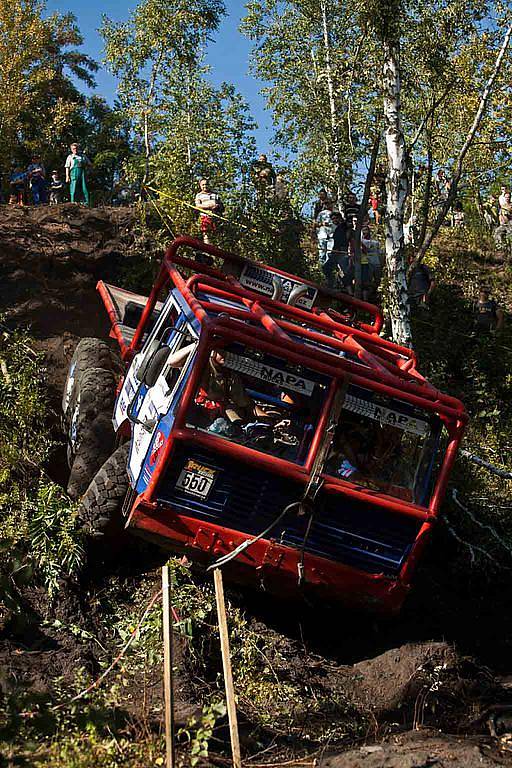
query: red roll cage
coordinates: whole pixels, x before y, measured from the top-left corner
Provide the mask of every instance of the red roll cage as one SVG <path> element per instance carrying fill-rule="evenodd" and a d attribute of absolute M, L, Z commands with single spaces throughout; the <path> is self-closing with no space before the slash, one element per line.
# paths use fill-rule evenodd
<path fill-rule="evenodd" d="M 239 268 L 254 262 L 186 236 L 176 238 L 166 251 L 161 268 L 129 347 L 113 324 L 125 360 L 130 361 L 138 350 L 162 289 L 171 283 L 185 300 L 202 327 L 196 361 L 176 410 L 174 425 L 170 436 L 159 456 L 148 486 L 137 500 L 135 506 L 155 508 L 155 492 L 176 441 L 191 442 L 246 462 L 254 463 L 273 472 L 306 485 L 310 478 L 319 446 L 326 428 L 336 392 L 343 382 L 352 383 L 405 402 L 438 416 L 448 431 L 448 445 L 427 508 L 329 475 L 323 475 L 323 489 L 327 494 L 340 493 L 418 520 L 423 524 L 400 574 L 401 583 L 407 584 L 434 520 L 437 516 L 467 419 L 465 408 L 460 401 L 439 391 L 422 377 L 416 368 L 416 356 L 412 350 L 381 338 L 382 314 L 376 306 L 344 294 L 320 287 L 307 280 L 299 281 L 319 292 L 317 306 L 307 310 L 248 290 L 230 273 L 177 253 L 185 246 L 222 260 L 224 266 L 235 265 Z M 298 465 L 222 439 L 186 426 L 186 415 L 200 381 L 212 344 L 234 342 L 283 356 L 293 363 L 304 365 L 307 350 L 307 367 L 331 378 L 332 382 L 304 464 Z M 328 308 L 327 303 L 335 299 L 347 309 L 346 314 Z M 272 267 L 272 273 L 297 282 L 297 277 Z M 194 272 L 187 279 L 177 267 L 182 267 Z M 370 323 L 357 318 L 362 312 L 370 316 Z"/>

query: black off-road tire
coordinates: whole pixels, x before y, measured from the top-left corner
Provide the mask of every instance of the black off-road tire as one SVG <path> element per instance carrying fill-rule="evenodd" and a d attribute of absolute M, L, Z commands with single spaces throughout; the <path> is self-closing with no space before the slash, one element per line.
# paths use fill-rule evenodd
<path fill-rule="evenodd" d="M 107 343 L 99 339 L 91 338 L 85 338 L 80 340 L 74 352 L 69 366 L 63 393 L 62 404 L 62 415 L 63 427 L 66 432 L 69 424 L 81 378 L 85 372 L 92 368 L 99 368 L 112 372 L 117 377 L 121 371 L 120 359 Z"/>
<path fill-rule="evenodd" d="M 122 508 L 129 486 L 127 470 L 127 464 L 130 444 L 126 443 L 121 446 L 109 457 L 98 471 L 87 489 L 82 499 L 78 514 L 84 532 L 89 539 L 104 541 L 121 535 L 124 527 L 124 520 L 122 514 Z"/>
<path fill-rule="evenodd" d="M 72 409 L 69 414 L 68 437 L 68 460 L 74 461 L 75 457 L 80 454 L 80 447 L 85 435 L 98 416 L 107 416 L 110 421 L 112 417 L 115 399 L 116 379 L 113 372 L 100 368 L 91 368 L 84 372 L 74 387 L 74 397 L 72 403 Z M 101 436 L 105 446 L 103 453 L 110 454 L 113 448 L 114 434 L 112 424 Z"/>
<path fill-rule="evenodd" d="M 71 469 L 67 487 L 68 495 L 74 499 L 80 498 L 85 492 L 96 473 L 111 454 L 115 443 L 115 438 L 110 415 L 100 414 L 82 429 L 80 440 L 75 453 L 71 452 L 71 447 L 68 443 L 68 460 Z"/>

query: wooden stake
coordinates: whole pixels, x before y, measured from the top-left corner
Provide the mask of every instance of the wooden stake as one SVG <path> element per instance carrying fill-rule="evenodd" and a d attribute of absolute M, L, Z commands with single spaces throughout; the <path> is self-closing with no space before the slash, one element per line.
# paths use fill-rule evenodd
<path fill-rule="evenodd" d="M 171 585 L 169 577 L 169 567 L 166 565 L 162 567 L 162 589 L 163 623 L 164 661 L 164 684 L 165 718 L 166 764 L 166 768 L 175 768 L 176 763 L 175 758 L 174 717 L 174 699 L 172 662 L 173 636 L 171 605 Z"/>
<path fill-rule="evenodd" d="M 218 618 L 224 675 L 227 707 L 232 751 L 233 764 L 234 768 L 242 768 L 241 757 L 235 698 L 230 655 L 229 638 L 224 595 L 222 574 L 221 569 L 217 568 L 214 571 L 214 578 Z"/>

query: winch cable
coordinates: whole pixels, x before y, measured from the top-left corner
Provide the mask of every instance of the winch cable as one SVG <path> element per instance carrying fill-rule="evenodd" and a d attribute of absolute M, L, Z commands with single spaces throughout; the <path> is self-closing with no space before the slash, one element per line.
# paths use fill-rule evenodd
<path fill-rule="evenodd" d="M 335 394 L 329 418 L 329 422 L 315 459 L 312 470 L 310 479 L 302 497 L 299 501 L 288 504 L 272 522 L 258 535 L 241 543 L 238 547 L 218 559 L 207 568 L 207 572 L 222 567 L 237 557 L 260 539 L 265 538 L 286 515 L 296 510 L 297 516 L 304 516 L 309 511 L 310 518 L 308 524 L 302 546 L 304 549 L 312 522 L 314 513 L 314 500 L 322 484 L 321 474 L 330 449 L 343 404 L 348 383 L 340 387 Z M 302 564 L 302 575 L 304 570 L 303 561 L 303 550 L 302 552 L 302 562 L 298 564 L 299 574 L 299 584 L 302 580 L 300 568 Z"/>

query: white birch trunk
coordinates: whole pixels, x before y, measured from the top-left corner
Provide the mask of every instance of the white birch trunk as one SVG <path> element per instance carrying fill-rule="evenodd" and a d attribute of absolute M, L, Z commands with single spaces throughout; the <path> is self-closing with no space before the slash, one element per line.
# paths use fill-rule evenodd
<path fill-rule="evenodd" d="M 386 225 L 386 260 L 389 283 L 389 315 L 391 322 L 392 339 L 396 342 L 410 347 L 412 341 L 409 303 L 407 289 L 403 226 L 405 205 L 408 189 L 407 156 L 401 118 L 400 91 L 401 87 L 398 42 L 383 41 L 384 58 L 383 71 L 383 100 L 386 144 L 388 160 Z"/>
<path fill-rule="evenodd" d="M 325 62 L 325 73 L 327 81 L 332 141 L 332 155 L 331 159 L 334 170 L 338 203 L 341 204 L 342 194 L 342 174 L 340 164 L 340 150 L 338 132 L 338 127 L 339 123 L 336 106 L 334 85 L 332 73 L 331 58 L 331 45 L 329 37 L 327 18 L 327 7 L 326 0 L 321 0 L 320 5 L 322 20 Z"/>

